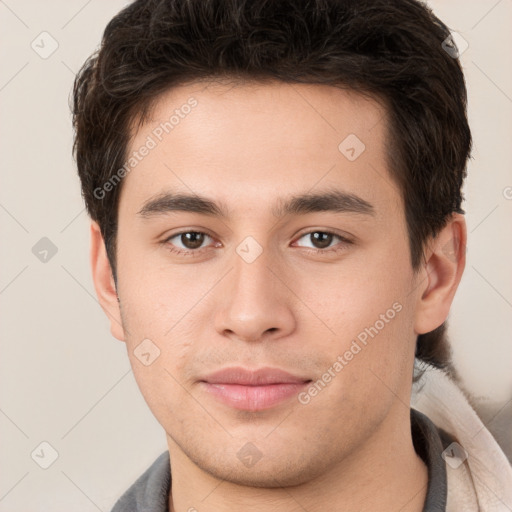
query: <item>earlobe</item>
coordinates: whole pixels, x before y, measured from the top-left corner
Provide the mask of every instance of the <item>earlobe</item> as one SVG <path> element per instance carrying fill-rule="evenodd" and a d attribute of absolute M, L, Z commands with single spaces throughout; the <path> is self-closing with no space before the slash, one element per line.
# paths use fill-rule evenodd
<path fill-rule="evenodd" d="M 464 270 L 465 263 L 467 236 L 465 218 L 460 214 L 453 214 L 448 223 L 431 241 L 423 275 L 427 284 L 421 287 L 422 293 L 418 300 L 415 328 L 416 334 L 424 334 L 437 328 L 446 320 L 456 291 L 458 287 Z"/>
<path fill-rule="evenodd" d="M 103 310 L 109 319 L 111 332 L 114 337 L 121 341 L 125 341 L 125 334 L 123 328 L 119 302 L 115 283 L 113 278 L 112 271 L 99 225 L 93 221 L 90 230 L 91 237 L 90 260 L 93 280 L 98 300 Z"/>

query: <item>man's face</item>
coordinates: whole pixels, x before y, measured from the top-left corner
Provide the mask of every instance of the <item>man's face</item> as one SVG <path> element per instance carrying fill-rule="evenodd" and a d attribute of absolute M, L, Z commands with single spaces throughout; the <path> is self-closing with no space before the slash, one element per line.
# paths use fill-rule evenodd
<path fill-rule="evenodd" d="M 171 90 L 160 98 L 149 120 L 132 138 L 128 155 L 138 152 L 136 165 L 126 176 L 120 200 L 117 245 L 118 289 L 125 340 L 135 377 L 150 408 L 167 433 L 171 458 L 185 457 L 216 477 L 248 485 L 269 487 L 305 483 L 365 450 L 393 449 L 378 443 L 408 418 L 415 336 L 414 325 L 419 278 L 411 268 L 403 201 L 386 167 L 386 115 L 382 106 L 353 92 L 323 86 L 268 84 L 237 86 L 192 84 Z M 224 216 L 208 214 L 206 209 L 182 209 L 187 202 L 174 203 L 169 199 L 178 194 L 206 198 L 218 205 Z M 349 196 L 332 201 L 294 202 L 294 208 L 285 208 L 293 196 L 330 193 Z"/>

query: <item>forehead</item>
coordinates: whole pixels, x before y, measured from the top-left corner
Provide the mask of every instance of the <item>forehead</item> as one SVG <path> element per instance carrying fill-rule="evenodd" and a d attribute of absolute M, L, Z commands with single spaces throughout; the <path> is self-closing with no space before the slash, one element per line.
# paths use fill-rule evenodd
<path fill-rule="evenodd" d="M 204 82 L 184 85 L 171 89 L 158 98 L 144 124 L 133 133 L 127 152 L 127 159 L 130 169 L 126 176 L 121 198 L 128 196 L 130 209 L 138 208 L 151 196 L 169 189 L 215 197 L 224 202 L 238 202 L 243 209 L 260 208 L 264 197 L 272 201 L 288 193 L 308 191 L 319 185 L 322 189 L 338 187 L 377 203 L 391 198 L 400 201 L 398 191 L 388 172 L 386 152 L 386 109 L 380 102 L 351 90 L 319 85 L 274 82 L 241 84 Z"/>

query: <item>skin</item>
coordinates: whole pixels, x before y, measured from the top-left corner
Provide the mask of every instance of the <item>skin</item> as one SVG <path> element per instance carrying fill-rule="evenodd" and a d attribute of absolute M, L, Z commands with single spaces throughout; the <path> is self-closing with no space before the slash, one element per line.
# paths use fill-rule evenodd
<path fill-rule="evenodd" d="M 296 511 L 344 510 L 421 511 L 427 490 L 427 467 L 415 453 L 411 437 L 409 404 L 416 335 L 434 330 L 445 320 L 464 268 L 465 220 L 456 213 L 439 234 L 426 245 L 424 262 L 417 271 L 412 270 L 403 204 L 400 193 L 386 167 L 386 110 L 380 103 L 354 92 L 326 86 L 267 82 L 258 84 L 186 84 L 159 96 L 149 120 L 132 136 L 130 151 L 138 149 L 157 126 L 192 96 L 198 104 L 125 178 L 120 199 L 117 245 L 117 291 L 97 223 L 91 223 L 93 279 L 100 302 L 111 321 L 111 334 L 125 343 L 135 377 L 148 406 L 165 430 L 170 454 L 173 487 L 168 506 L 175 511 Z M 239 411 L 216 400 L 197 382 L 208 373 L 234 365 L 251 369 L 270 366 L 317 382 L 365 327 L 371 326 L 397 302 L 403 308 L 306 405 L 294 397 L 266 411 Z M 271 208 L 291 195 L 333 189 L 355 194 L 373 206 L 373 215 L 326 211 L 275 217 Z M 169 191 L 198 194 L 223 204 L 231 215 L 219 218 L 192 212 L 175 211 L 143 216 L 138 214 L 149 199 Z M 367 147 L 355 161 L 349 161 L 337 147 L 350 134 L 355 134 Z M 135 356 L 136 347 L 148 338 L 160 349 L 160 355 L 147 367 Z M 249 264 L 235 250 L 250 235 L 263 251 Z M 249 443 L 255 446 L 260 460 L 248 468 L 236 454 Z M 186 230 L 208 233 L 198 250 L 175 233 Z M 349 245 L 336 237 L 322 247 L 309 233 L 317 231 L 338 233 L 353 241 Z M 171 246 L 190 254 L 172 254 Z"/>

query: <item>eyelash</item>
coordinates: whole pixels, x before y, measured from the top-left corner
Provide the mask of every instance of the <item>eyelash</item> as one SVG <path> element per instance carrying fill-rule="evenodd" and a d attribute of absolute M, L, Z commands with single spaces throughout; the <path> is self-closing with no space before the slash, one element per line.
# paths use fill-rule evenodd
<path fill-rule="evenodd" d="M 209 247 L 205 247 L 197 249 L 190 249 L 186 250 L 177 248 L 170 244 L 170 240 L 183 234 L 188 233 L 203 234 L 213 239 L 213 237 L 206 232 L 191 230 L 186 230 L 173 234 L 161 242 L 171 253 L 183 256 L 194 257 L 202 254 L 203 250 Z M 298 240 L 307 235 L 315 233 L 320 233 L 335 236 L 342 242 L 339 245 L 343 246 L 337 249 L 333 248 L 320 249 L 309 247 L 307 250 L 316 254 L 335 253 L 345 250 L 345 246 L 353 244 L 353 242 L 347 238 L 331 231 L 321 230 L 316 229 L 301 234 L 297 239 Z"/>

